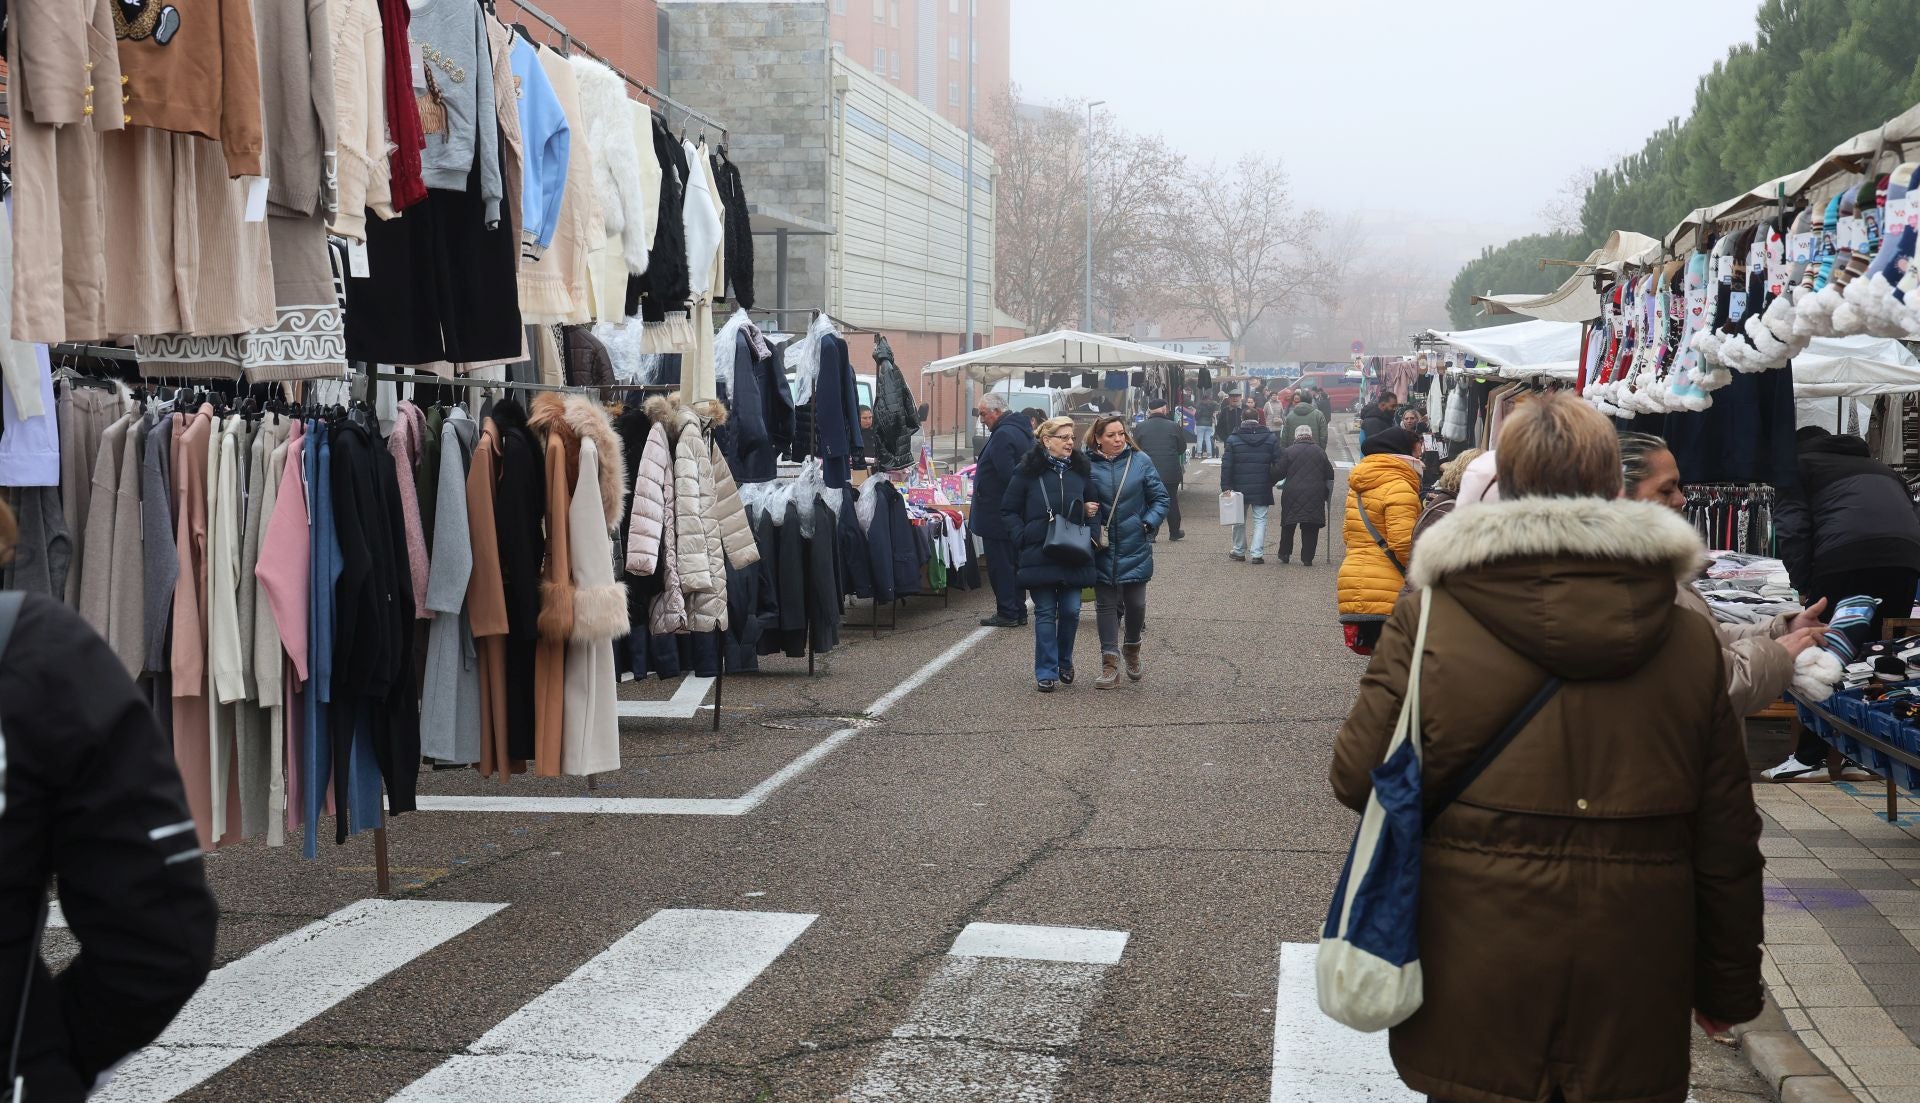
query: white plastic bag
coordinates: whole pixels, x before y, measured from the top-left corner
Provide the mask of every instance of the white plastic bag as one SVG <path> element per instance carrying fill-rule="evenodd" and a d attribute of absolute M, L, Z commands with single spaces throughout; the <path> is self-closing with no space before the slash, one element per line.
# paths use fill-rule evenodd
<path fill-rule="evenodd" d="M 1227 526 L 1241 524 L 1244 520 L 1244 497 L 1239 491 L 1223 491 L 1219 497 L 1220 525 Z"/>

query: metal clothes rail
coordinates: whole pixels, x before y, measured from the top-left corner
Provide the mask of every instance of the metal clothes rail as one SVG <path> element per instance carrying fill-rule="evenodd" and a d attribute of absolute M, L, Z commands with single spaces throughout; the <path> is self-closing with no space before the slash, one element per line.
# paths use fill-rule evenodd
<path fill-rule="evenodd" d="M 528 0 L 504 0 L 553 31 L 560 37 L 562 53 L 579 52 L 605 65 L 629 84 L 665 108 L 670 108 L 717 130 L 724 136 L 730 133 L 728 126 L 708 115 L 694 109 L 663 92 L 625 73 L 606 58 L 587 47 L 555 18 Z"/>

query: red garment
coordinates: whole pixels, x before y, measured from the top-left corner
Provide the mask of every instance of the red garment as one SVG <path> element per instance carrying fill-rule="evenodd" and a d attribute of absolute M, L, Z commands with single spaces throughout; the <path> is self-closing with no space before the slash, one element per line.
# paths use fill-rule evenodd
<path fill-rule="evenodd" d="M 424 134 L 412 85 L 411 52 L 409 43 L 410 9 L 406 0 L 380 0 L 385 52 L 385 81 L 388 133 L 395 148 L 390 156 L 391 190 L 394 210 L 401 211 L 426 199 L 426 188 L 422 174 L 421 151 L 424 145 Z"/>

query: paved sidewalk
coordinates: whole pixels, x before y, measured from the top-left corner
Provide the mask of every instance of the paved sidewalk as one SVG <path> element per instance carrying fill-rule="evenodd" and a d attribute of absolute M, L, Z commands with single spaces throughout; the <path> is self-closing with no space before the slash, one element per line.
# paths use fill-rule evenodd
<path fill-rule="evenodd" d="M 1861 1100 L 1871 1103 L 1920 1103 L 1920 799 L 1902 792 L 1900 823 L 1886 822 L 1884 788 L 1878 784 L 1756 784 L 1755 795 L 1764 820 L 1762 848 L 1767 857 L 1765 978 L 1786 1019 L 1807 1047 Z"/>

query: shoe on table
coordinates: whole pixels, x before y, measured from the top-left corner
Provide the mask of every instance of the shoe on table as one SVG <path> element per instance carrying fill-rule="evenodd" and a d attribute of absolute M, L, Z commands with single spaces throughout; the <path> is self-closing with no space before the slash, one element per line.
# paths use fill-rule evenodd
<path fill-rule="evenodd" d="M 1761 772 L 1761 776 L 1770 782 L 1823 782 L 1827 780 L 1827 769 L 1825 764 L 1810 766 L 1802 762 L 1794 755 L 1790 755 L 1784 762 Z"/>
<path fill-rule="evenodd" d="M 1265 560 L 1263 557 L 1255 555 L 1249 561 L 1250 563 L 1256 565 L 1264 564 Z"/>
<path fill-rule="evenodd" d="M 1053 679 L 1037 680 L 1036 689 L 1042 693 L 1050 693 L 1054 692 L 1058 684 L 1057 680 Z"/>
<path fill-rule="evenodd" d="M 1025 620 L 1008 618 L 1002 616 L 997 614 L 979 620 L 980 625 L 987 627 L 1019 627 L 1025 625 Z"/>
<path fill-rule="evenodd" d="M 1230 551 L 1228 554 L 1229 559 L 1236 562 L 1246 562 L 1246 557 L 1243 553 Z"/>
<path fill-rule="evenodd" d="M 1076 675 L 1074 667 L 1069 664 L 1062 664 L 1059 669 L 1059 676 L 1058 681 L 1063 685 L 1073 685 Z"/>

